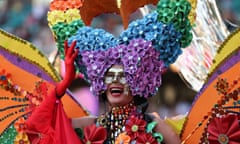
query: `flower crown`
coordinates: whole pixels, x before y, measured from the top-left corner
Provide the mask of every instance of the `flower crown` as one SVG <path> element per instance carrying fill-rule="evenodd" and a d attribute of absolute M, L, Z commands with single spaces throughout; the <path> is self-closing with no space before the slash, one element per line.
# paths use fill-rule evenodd
<path fill-rule="evenodd" d="M 70 45 L 73 41 L 77 41 L 76 48 L 79 49 L 79 53 L 76 59 L 76 66 L 79 71 L 84 74 L 86 79 L 91 83 L 92 90 L 94 94 L 99 95 L 102 91 L 106 90 L 106 86 L 104 83 L 104 75 L 111 66 L 115 64 L 120 64 L 124 66 L 125 77 L 133 95 L 138 95 L 146 97 L 153 95 L 157 92 L 157 88 L 161 85 L 161 75 L 168 66 L 175 61 L 182 52 L 181 48 L 183 48 L 189 45 L 192 39 L 191 29 L 194 17 L 194 8 L 191 12 L 191 3 L 195 8 L 196 4 L 195 1 L 190 3 L 186 0 L 169 0 L 159 1 L 155 10 L 141 19 L 131 22 L 126 30 L 123 31 L 117 39 L 111 34 L 102 29 L 98 29 L 86 26 L 81 19 L 80 11 L 83 4 L 79 0 L 69 1 L 63 1 L 55 0 L 51 2 L 50 10 L 48 14 L 48 21 L 56 39 L 58 48 L 63 59 L 64 55 L 63 44 L 66 39 Z"/>

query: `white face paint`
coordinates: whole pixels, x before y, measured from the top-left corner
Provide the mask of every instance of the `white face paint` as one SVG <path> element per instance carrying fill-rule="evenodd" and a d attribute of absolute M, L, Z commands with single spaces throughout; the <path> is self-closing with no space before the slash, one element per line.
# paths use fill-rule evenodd
<path fill-rule="evenodd" d="M 133 96 L 131 94 L 128 86 L 127 83 L 126 79 L 124 75 L 124 71 L 123 66 L 119 65 L 113 65 L 107 72 L 105 76 L 105 77 L 104 81 L 107 86 L 106 94 L 109 102 L 111 106 L 122 106 L 128 103 L 132 100 Z"/>
<path fill-rule="evenodd" d="M 123 67 L 111 67 L 106 74 L 105 79 L 105 84 L 115 83 L 119 83 L 125 85 L 126 83 L 126 79 L 125 79 Z"/>

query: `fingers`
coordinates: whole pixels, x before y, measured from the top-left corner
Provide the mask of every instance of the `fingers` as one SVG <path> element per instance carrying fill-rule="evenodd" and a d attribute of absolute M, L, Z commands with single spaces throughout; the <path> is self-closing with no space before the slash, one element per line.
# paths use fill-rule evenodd
<path fill-rule="evenodd" d="M 73 60 L 74 59 L 77 57 L 79 50 L 80 49 L 76 49 L 73 55 L 72 56 Z"/>
<path fill-rule="evenodd" d="M 68 40 L 64 41 L 64 49 L 65 57 L 69 57 L 72 58 L 72 57 L 76 58 L 77 54 L 75 54 L 77 50 L 74 50 L 75 47 L 77 42 L 75 41 L 74 40 L 70 47 L 68 47 L 68 41 L 66 41 Z"/>
<path fill-rule="evenodd" d="M 66 39 L 64 42 L 64 54 L 67 55 L 68 43 Z"/>
<path fill-rule="evenodd" d="M 74 53 L 74 49 L 76 45 L 76 41 L 74 41 L 71 45 L 69 49 L 69 53 L 72 55 Z"/>
<path fill-rule="evenodd" d="M 158 113 L 156 112 L 152 112 L 152 114 L 155 118 L 159 118 L 160 120 L 160 117 Z"/>

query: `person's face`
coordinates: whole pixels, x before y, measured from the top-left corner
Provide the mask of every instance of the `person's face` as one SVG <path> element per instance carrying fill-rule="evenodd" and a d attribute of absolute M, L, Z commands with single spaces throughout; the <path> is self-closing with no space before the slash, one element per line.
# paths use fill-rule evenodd
<path fill-rule="evenodd" d="M 133 98 L 133 97 L 130 92 L 124 75 L 124 71 L 122 66 L 118 65 L 114 65 L 108 70 L 105 76 L 105 84 L 107 85 L 107 89 L 106 93 L 108 101 L 109 102 L 111 106 L 122 106 L 128 104 Z"/>

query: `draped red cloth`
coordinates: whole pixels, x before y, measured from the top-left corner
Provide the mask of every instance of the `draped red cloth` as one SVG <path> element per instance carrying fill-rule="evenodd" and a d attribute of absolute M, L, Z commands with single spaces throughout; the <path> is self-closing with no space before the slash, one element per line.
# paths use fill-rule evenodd
<path fill-rule="evenodd" d="M 82 144 L 82 143 L 72 127 L 70 119 L 67 117 L 64 111 L 61 101 L 56 98 L 56 93 L 53 89 L 48 96 L 41 104 L 41 105 L 34 110 L 31 115 L 26 122 L 27 128 L 27 132 L 30 140 L 32 144 Z"/>
<path fill-rule="evenodd" d="M 240 142 L 240 122 L 239 124 L 240 116 L 238 115 L 229 114 L 220 118 L 217 117 L 212 120 L 209 125 L 207 130 L 209 134 L 208 139 L 210 143 L 211 144 L 219 144 L 221 140 L 221 136 L 223 137 L 222 140 L 226 140 L 226 138 L 228 142 L 226 143 L 231 144 L 239 144 Z"/>
<path fill-rule="evenodd" d="M 105 128 L 101 127 L 96 127 L 96 125 L 94 124 L 91 125 L 84 128 L 84 143 L 91 142 L 91 144 L 103 144 L 107 137 L 107 132 Z"/>

